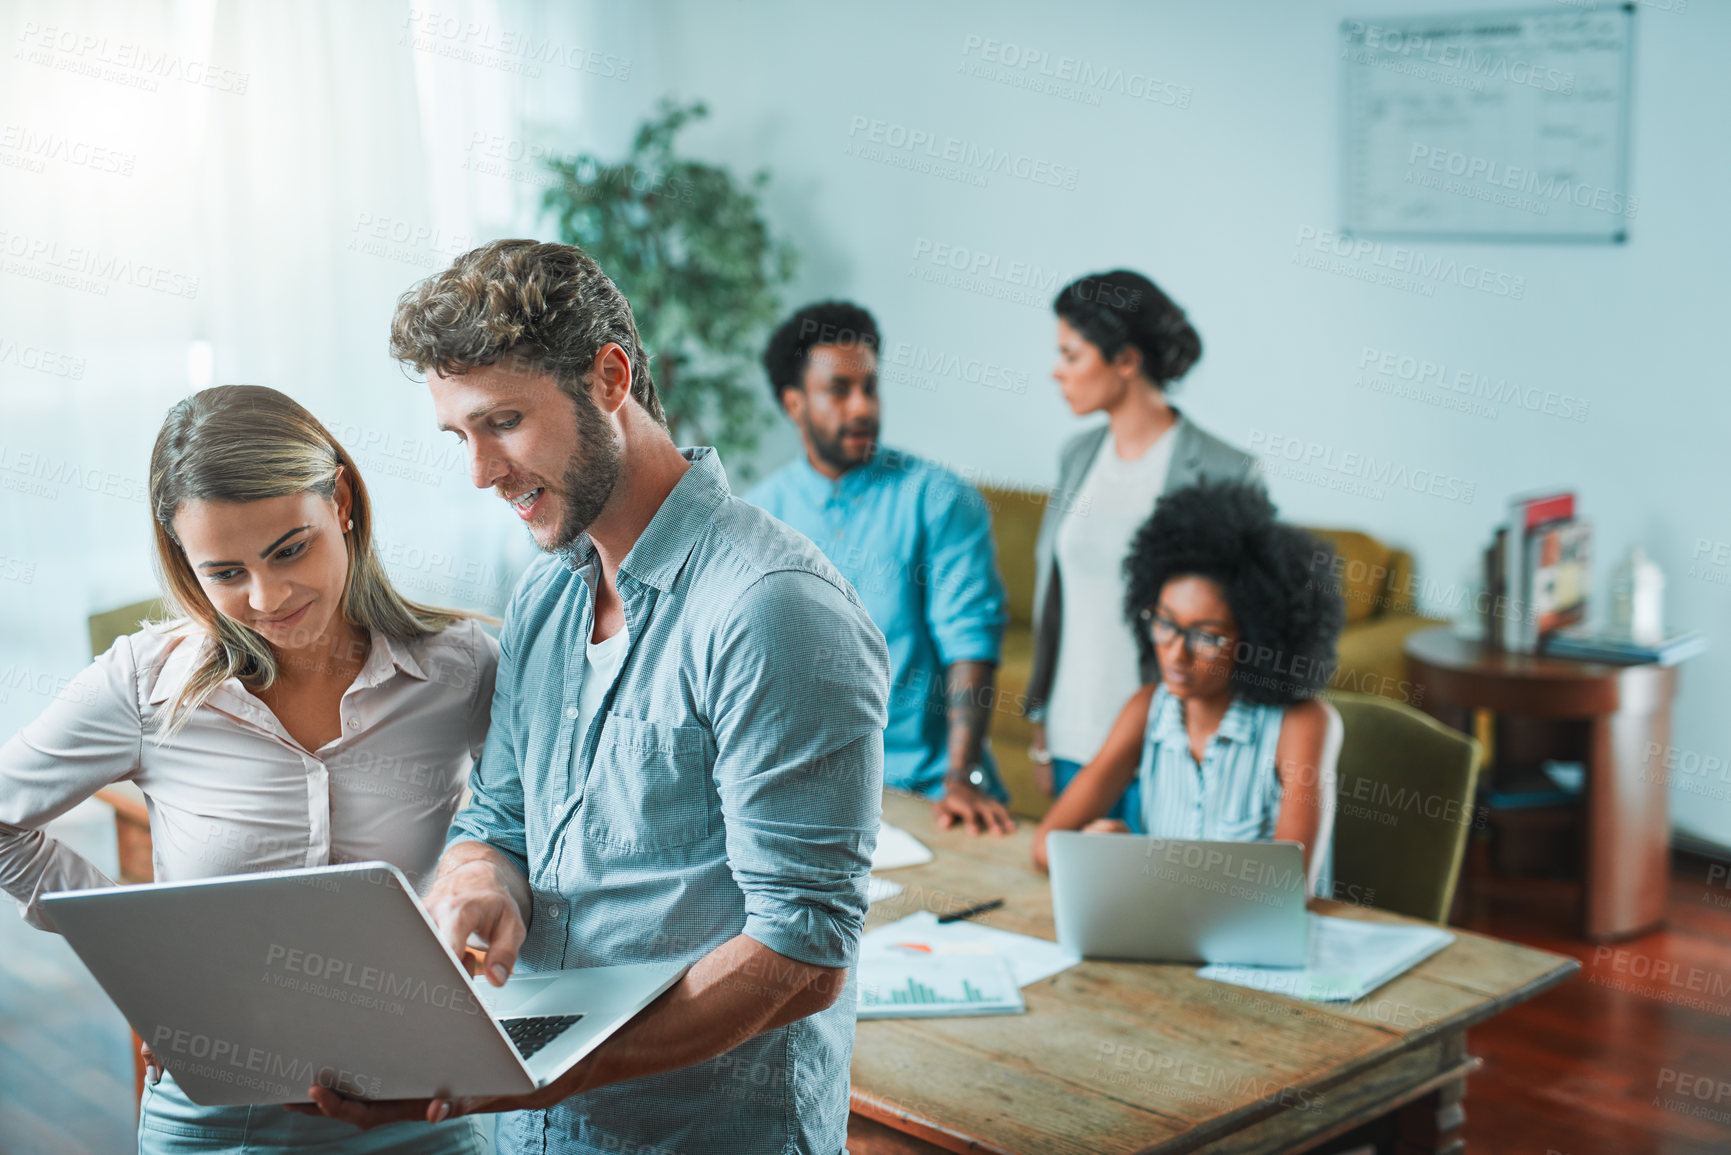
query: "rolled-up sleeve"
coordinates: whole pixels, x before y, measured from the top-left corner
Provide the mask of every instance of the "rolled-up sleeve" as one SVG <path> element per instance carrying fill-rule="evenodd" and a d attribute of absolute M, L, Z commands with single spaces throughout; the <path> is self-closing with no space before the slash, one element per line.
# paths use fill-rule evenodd
<path fill-rule="evenodd" d="M 0 887 L 18 901 L 24 919 L 41 930 L 55 930 L 40 906 L 41 895 L 56 891 L 103 887 L 115 885 L 99 868 L 64 844 L 44 834 L 39 828 L 107 785 L 133 774 L 140 764 L 143 731 L 138 703 L 137 670 L 129 638 L 122 637 L 103 655 L 64 686 L 44 712 L 0 748 Z"/>
<path fill-rule="evenodd" d="M 865 882 L 880 816 L 889 666 L 885 640 L 862 607 L 829 581 L 805 571 L 777 571 L 758 579 L 732 609 L 714 641 L 709 693 L 716 749 L 715 776 L 722 809 L 729 867 L 745 898 L 745 934 L 782 955 L 810 965 L 843 968 L 854 961 L 866 911 Z"/>
<path fill-rule="evenodd" d="M 485 722 L 476 718 L 471 727 L 472 742 L 479 739 L 482 726 L 486 737 L 469 777 L 470 801 L 454 818 L 446 838 L 446 849 L 463 840 L 484 842 L 511 859 L 525 878 L 529 877 L 524 795 L 516 718 L 520 690 L 518 665 L 513 656 L 509 630 L 499 640 L 496 665 L 490 661 L 491 645 L 481 653 L 483 676 L 477 679 L 477 693 L 487 695 L 478 701 L 471 717 L 484 710 Z"/>
<path fill-rule="evenodd" d="M 1004 628 L 1007 621 L 1006 593 L 998 570 L 989 507 L 979 492 L 961 482 L 935 487 L 928 496 L 925 513 L 930 577 L 926 584 L 926 618 L 943 666 L 965 661 L 999 662 Z"/>

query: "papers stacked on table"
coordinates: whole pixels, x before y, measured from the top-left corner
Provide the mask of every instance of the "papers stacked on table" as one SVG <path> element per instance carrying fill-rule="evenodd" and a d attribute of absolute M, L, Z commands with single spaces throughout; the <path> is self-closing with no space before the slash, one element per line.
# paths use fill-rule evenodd
<path fill-rule="evenodd" d="M 906 831 L 893 825 L 881 823 L 872 858 L 871 870 L 877 871 L 924 864 L 933 860 L 932 851 Z"/>
<path fill-rule="evenodd" d="M 922 911 L 864 934 L 859 954 L 860 1018 L 1021 1012 L 1024 1008 L 1018 988 L 1047 977 L 1080 962 L 1080 957 L 1049 941 L 978 925 L 967 920 L 939 925 L 933 912 Z M 876 991 L 868 1004 L 866 991 Z M 908 987 L 909 979 L 920 985 Z"/>
<path fill-rule="evenodd" d="M 875 876 L 868 876 L 867 883 L 867 897 L 868 905 L 883 899 L 895 897 L 903 892 L 904 887 L 900 884 L 893 881 Z"/>
<path fill-rule="evenodd" d="M 925 864 L 933 859 L 932 852 L 905 830 L 888 824 L 881 824 L 873 854 L 871 870 L 877 871 Z M 901 884 L 872 875 L 868 880 L 867 896 L 868 904 L 901 894 L 904 888 Z"/>
<path fill-rule="evenodd" d="M 1437 927 L 1377 923 L 1310 913 L 1308 960 L 1304 967 L 1283 968 L 1221 964 L 1206 965 L 1197 971 L 1199 977 L 1315 1001 L 1356 1001 L 1450 944 L 1455 936 Z"/>

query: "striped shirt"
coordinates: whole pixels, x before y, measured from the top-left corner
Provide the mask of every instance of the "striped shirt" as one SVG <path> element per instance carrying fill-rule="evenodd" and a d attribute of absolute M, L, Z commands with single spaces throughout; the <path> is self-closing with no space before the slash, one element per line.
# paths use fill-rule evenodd
<path fill-rule="evenodd" d="M 1145 834 L 1160 838 L 1244 842 L 1274 839 L 1284 790 L 1275 757 L 1286 707 L 1254 704 L 1234 697 L 1214 734 L 1208 739 L 1200 766 L 1192 755 L 1181 701 L 1160 686 L 1151 700 L 1138 774 Z M 1323 821 L 1309 873 L 1309 893 L 1331 895 L 1332 864 L 1329 835 L 1332 825 L 1332 790 L 1324 790 Z M 1333 781 L 1332 760 L 1325 749 L 1323 781 Z"/>
<path fill-rule="evenodd" d="M 866 911 L 865 884 L 879 821 L 889 665 L 884 639 L 847 583 L 807 538 L 732 495 L 714 449 L 683 450 L 691 463 L 617 570 L 629 639 L 619 674 L 587 727 L 577 730 L 600 561 L 587 535 L 570 552 L 540 558 L 525 575 L 506 613 L 491 729 L 471 782 L 474 802 L 456 817 L 450 841 L 483 840 L 513 860 L 531 885 L 533 914 L 519 961 L 525 972 L 669 959 L 693 962 L 741 933 L 794 960 L 822 967 L 852 967 Z M 831 1008 L 755 1037 L 709 1062 L 597 1089 L 544 1110 L 506 1115 L 499 1124 L 499 1149 L 511 1152 L 837 1152 L 845 1143 L 856 997 L 851 980 Z"/>

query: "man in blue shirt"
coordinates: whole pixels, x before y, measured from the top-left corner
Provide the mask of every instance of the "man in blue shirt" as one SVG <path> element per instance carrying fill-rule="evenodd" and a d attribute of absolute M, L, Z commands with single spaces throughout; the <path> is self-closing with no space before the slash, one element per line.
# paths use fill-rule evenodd
<path fill-rule="evenodd" d="M 311 1089 L 319 1110 L 361 1124 L 500 1110 L 499 1149 L 511 1152 L 838 1152 L 845 1144 L 856 997 L 850 981 L 866 908 L 865 883 L 879 820 L 889 664 L 883 638 L 842 576 L 807 539 L 731 494 L 715 450 L 674 448 L 627 302 L 591 258 L 575 247 L 514 240 L 483 245 L 403 297 L 393 321 L 393 354 L 427 373 L 439 422 L 466 446 L 474 484 L 507 500 L 546 555 L 530 567 L 507 608 L 489 735 L 426 902 L 445 940 L 459 955 L 472 931 L 489 943 L 482 967 L 497 985 L 518 962 L 527 972 L 677 958 L 693 963 L 684 979 L 548 1089 L 523 1097 L 369 1105 Z"/>
<path fill-rule="evenodd" d="M 978 491 L 935 463 L 878 444 L 880 409 L 877 375 L 878 330 L 870 313 L 851 303 L 832 301 L 810 305 L 789 318 L 772 336 L 763 359 L 772 392 L 801 434 L 805 453 L 755 486 L 745 497 L 811 538 L 852 584 L 889 644 L 892 678 L 884 767 L 886 785 L 933 797 L 937 824 L 1006 833 L 1013 828 L 986 738 L 1007 604 L 996 564 L 989 509 Z"/>

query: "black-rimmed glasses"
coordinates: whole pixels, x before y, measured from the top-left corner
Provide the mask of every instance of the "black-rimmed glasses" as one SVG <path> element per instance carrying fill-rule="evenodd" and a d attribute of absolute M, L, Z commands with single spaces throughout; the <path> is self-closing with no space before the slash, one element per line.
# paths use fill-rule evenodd
<path fill-rule="evenodd" d="M 1232 644 L 1232 639 L 1200 627 L 1184 627 L 1150 609 L 1139 610 L 1138 617 L 1156 646 L 1168 645 L 1177 638 L 1182 638 L 1187 650 L 1195 655 L 1213 657 Z"/>

